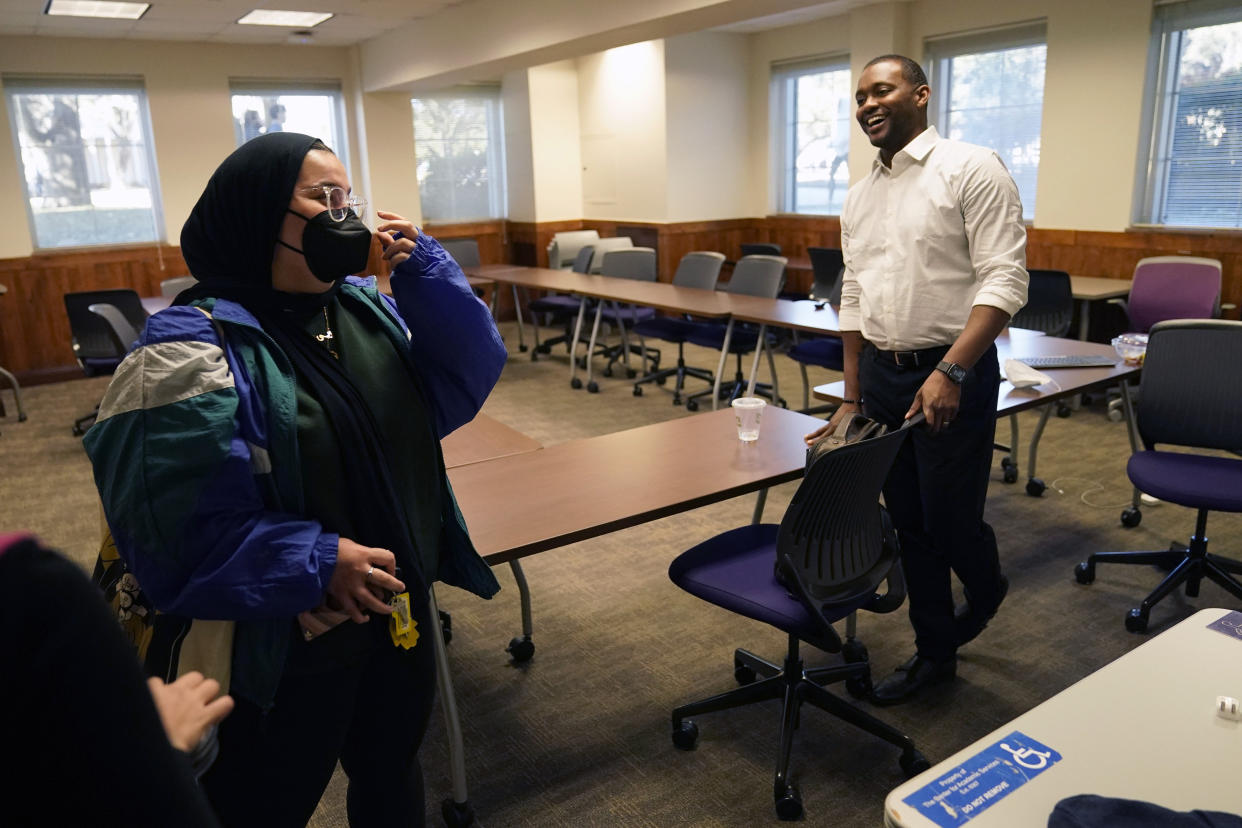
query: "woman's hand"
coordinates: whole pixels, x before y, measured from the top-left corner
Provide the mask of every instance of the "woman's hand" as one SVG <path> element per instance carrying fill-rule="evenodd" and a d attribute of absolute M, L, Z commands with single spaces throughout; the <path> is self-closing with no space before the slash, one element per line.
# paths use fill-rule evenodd
<path fill-rule="evenodd" d="M 377 226 L 377 231 L 383 251 L 383 257 L 393 269 L 409 258 L 414 249 L 418 232 L 413 223 L 398 214 L 377 210 L 377 214 L 381 220 Z M 393 238 L 399 231 L 401 238 Z"/>
<path fill-rule="evenodd" d="M 368 620 L 367 611 L 391 615 L 392 607 L 378 596 L 378 591 L 383 590 L 398 593 L 405 590 L 404 583 L 395 577 L 395 557 L 390 550 L 366 547 L 341 536 L 338 542 L 337 560 L 327 590 L 328 595 L 337 608 L 347 613 L 355 623 L 364 623 Z"/>
<path fill-rule="evenodd" d="M 206 678 L 199 672 L 190 672 L 167 685 L 158 677 L 148 678 L 148 685 L 162 724 L 170 742 L 174 748 L 189 753 L 200 744 L 208 728 L 224 719 L 233 710 L 234 701 L 229 695 L 219 695 L 220 685 L 216 680 Z"/>
<path fill-rule="evenodd" d="M 808 446 L 813 445 L 821 436 L 834 430 L 839 422 L 847 415 L 853 413 L 861 413 L 861 408 L 858 404 L 842 403 L 837 409 L 827 423 L 812 433 L 805 435 L 804 440 Z"/>

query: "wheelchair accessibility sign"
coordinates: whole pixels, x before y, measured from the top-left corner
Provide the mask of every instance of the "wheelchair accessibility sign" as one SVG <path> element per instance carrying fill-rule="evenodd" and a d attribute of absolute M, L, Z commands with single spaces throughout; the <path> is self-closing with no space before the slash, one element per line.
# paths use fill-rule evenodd
<path fill-rule="evenodd" d="M 1242 612 L 1232 611 L 1208 625 L 1208 629 L 1212 629 L 1234 638 L 1242 639 Z"/>
<path fill-rule="evenodd" d="M 1061 760 L 1062 756 L 1056 751 L 1016 731 L 966 760 L 947 773 L 905 798 L 904 803 L 941 828 L 952 828 L 966 823 Z"/>

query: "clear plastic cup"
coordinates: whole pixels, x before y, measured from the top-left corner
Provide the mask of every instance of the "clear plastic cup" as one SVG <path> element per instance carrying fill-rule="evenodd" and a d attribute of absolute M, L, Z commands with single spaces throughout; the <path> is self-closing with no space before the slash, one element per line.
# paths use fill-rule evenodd
<path fill-rule="evenodd" d="M 765 399 L 754 397 L 740 397 L 733 400 L 731 404 L 735 415 L 739 439 L 744 442 L 756 441 L 759 437 L 762 413 L 766 403 Z"/>

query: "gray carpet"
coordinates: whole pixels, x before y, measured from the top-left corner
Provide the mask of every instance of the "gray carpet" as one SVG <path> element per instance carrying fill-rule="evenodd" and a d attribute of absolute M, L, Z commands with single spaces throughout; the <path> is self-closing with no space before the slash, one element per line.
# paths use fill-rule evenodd
<path fill-rule="evenodd" d="M 528 665 L 511 665 L 503 647 L 520 628 L 517 593 L 507 566 L 497 570 L 504 589 L 489 603 L 442 586 L 439 601 L 453 616 L 454 637 L 449 650 L 464 727 L 471 800 L 482 826 L 746 826 L 777 823 L 770 798 L 779 715 L 776 703 L 701 717 L 698 750 L 684 754 L 670 745 L 668 717 L 673 706 L 733 687 L 732 650 L 740 645 L 775 659 L 784 651 L 783 636 L 694 599 L 673 587 L 665 575 L 670 559 L 694 543 L 751 519 L 753 495 L 529 558 L 523 562 L 533 591 L 536 653 Z M 934 763 L 1146 640 L 1123 630 L 1124 614 L 1159 581 L 1158 571 L 1136 567 L 1101 567 L 1094 586 L 1074 584 L 1072 566 L 1091 550 L 1163 548 L 1190 535 L 1193 512 L 1166 504 L 1145 509 L 1140 527 L 1123 530 L 1117 516 L 1130 497 L 1124 471 L 1128 448 L 1123 427 L 1106 419 L 1101 402 L 1049 423 L 1038 466 L 1050 489 L 1038 500 L 1001 481 L 997 463 L 987 507 L 1012 584 L 1007 603 L 982 636 L 959 655 L 959 679 L 910 705 L 872 711 L 906 731 Z M 107 380 L 85 380 L 27 389 L 30 421 L 0 420 L 0 529 L 32 529 L 86 566 L 93 560 L 98 536 L 98 511 L 88 465 L 69 423 L 96 403 Z M 688 414 L 653 387 L 637 399 L 623 380 L 601 378 L 600 394 L 569 390 L 564 352 L 534 363 L 516 351 L 484 411 L 548 445 Z M 902 781 L 896 749 L 808 707 L 795 742 L 792 767 L 812 825 L 876 826 L 886 792 Z M 869 648 L 877 678 L 912 654 L 912 637 L 903 611 L 860 618 L 860 635 Z M 440 824 L 439 801 L 450 793 L 442 720 L 437 714 L 423 749 L 430 824 Z M 1157 632 L 1205 606 L 1238 606 L 1225 592 L 1206 582 L 1198 599 L 1170 596 L 1152 613 Z M 1208 524 L 1214 551 L 1239 558 L 1241 517 L 1214 515 Z M 345 826 L 343 779 L 338 772 L 311 825 Z M 801 392 L 796 365 L 778 357 L 783 394 L 797 405 Z M 765 516 L 776 521 L 793 491 L 793 483 L 772 491 Z M 714 367 L 714 356 L 690 347 L 688 362 Z M 1035 416 L 1022 415 L 1023 437 L 1029 437 Z M 825 664 L 833 657 L 808 651 L 808 661 Z M 812 369 L 815 383 L 838 378 Z"/>

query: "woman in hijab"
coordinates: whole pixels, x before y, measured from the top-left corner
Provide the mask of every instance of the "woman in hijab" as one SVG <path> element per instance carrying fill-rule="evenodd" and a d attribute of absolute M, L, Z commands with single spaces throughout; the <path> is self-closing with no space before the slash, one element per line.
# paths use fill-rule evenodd
<path fill-rule="evenodd" d="M 260 136 L 238 148 L 214 173 L 181 232 L 182 253 L 198 283 L 152 319 L 111 384 L 86 443 L 109 525 L 121 557 L 157 611 L 181 619 L 236 621 L 227 660 L 235 713 L 220 726 L 220 755 L 202 782 L 224 825 L 305 825 L 339 761 L 349 778 L 347 805 L 351 825 L 422 825 L 423 785 L 417 755 L 434 697 L 434 663 L 429 630 L 428 587 L 439 579 L 489 598 L 500 587 L 471 544 L 445 474 L 439 439 L 474 417 L 499 376 L 506 354 L 491 317 L 440 245 L 397 214 L 382 212 L 375 234 L 354 213 L 360 207 L 341 161 L 316 138 L 285 132 Z M 374 279 L 345 278 L 365 268 L 374 235 L 391 266 L 394 300 L 378 293 Z M 192 638 L 188 634 L 160 651 L 185 662 Z"/>

